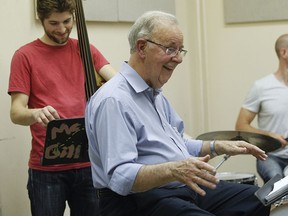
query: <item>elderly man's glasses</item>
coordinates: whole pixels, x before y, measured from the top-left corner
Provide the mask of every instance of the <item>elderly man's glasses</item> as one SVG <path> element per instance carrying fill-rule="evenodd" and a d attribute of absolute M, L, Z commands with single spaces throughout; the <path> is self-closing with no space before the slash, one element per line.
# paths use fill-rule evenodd
<path fill-rule="evenodd" d="M 176 49 L 172 47 L 167 47 L 163 45 L 147 39 L 146 41 L 156 45 L 160 47 L 164 50 L 166 54 L 172 57 L 176 56 L 176 54 L 177 56 L 179 52 L 183 58 L 184 57 L 188 51 L 181 48 L 182 49 Z"/>

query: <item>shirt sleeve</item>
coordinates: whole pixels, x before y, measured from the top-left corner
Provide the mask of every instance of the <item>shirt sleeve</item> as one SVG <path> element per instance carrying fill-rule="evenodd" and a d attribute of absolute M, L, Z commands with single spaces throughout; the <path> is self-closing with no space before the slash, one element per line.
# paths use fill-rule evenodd
<path fill-rule="evenodd" d="M 108 98 L 101 102 L 100 107 L 98 107 L 98 115 L 96 112 L 96 132 L 99 145 L 99 151 L 101 156 L 101 160 L 103 164 L 104 171 L 109 177 L 109 188 L 122 195 L 127 195 L 132 189 L 137 173 L 142 165 L 135 162 L 138 156 L 137 148 L 136 147 L 137 139 L 135 131 L 133 127 L 131 112 L 127 106 L 112 98 Z"/>
<path fill-rule="evenodd" d="M 28 95 L 30 94 L 30 66 L 27 59 L 23 53 L 18 50 L 14 53 L 12 60 L 11 61 L 10 73 L 8 90 L 8 94 L 10 94 L 13 92 L 21 92 Z"/>
<path fill-rule="evenodd" d="M 261 91 L 258 86 L 256 82 L 255 82 L 250 90 L 247 95 L 242 106 L 244 108 L 252 112 L 258 113 L 258 112 L 260 108 L 260 100 L 259 94 Z"/>
<path fill-rule="evenodd" d="M 95 70 L 98 72 L 102 67 L 110 63 L 108 61 L 103 55 L 95 46 L 91 45 L 90 47 L 93 58 Z"/>
<path fill-rule="evenodd" d="M 203 142 L 202 140 L 185 139 L 184 137 L 184 139 L 185 143 L 187 148 L 190 155 L 193 156 L 198 157 L 200 154 L 202 148 Z"/>

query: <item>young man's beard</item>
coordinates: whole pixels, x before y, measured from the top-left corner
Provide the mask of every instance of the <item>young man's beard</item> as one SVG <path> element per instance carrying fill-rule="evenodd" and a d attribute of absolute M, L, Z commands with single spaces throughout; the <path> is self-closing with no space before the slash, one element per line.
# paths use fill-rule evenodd
<path fill-rule="evenodd" d="M 49 40 L 51 40 L 56 43 L 60 45 L 66 44 L 66 43 L 68 40 L 70 34 L 71 33 L 67 32 L 67 36 L 64 38 L 59 39 L 55 36 L 51 34 L 46 31 L 47 36 L 51 39 Z"/>

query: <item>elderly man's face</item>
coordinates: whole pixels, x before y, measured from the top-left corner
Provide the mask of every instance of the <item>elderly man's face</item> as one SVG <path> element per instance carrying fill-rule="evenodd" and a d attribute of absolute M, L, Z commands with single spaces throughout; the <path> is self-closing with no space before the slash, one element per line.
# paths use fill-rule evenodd
<path fill-rule="evenodd" d="M 168 81 L 177 65 L 181 63 L 183 58 L 179 51 L 175 56 L 166 53 L 166 48 L 173 48 L 179 50 L 183 47 L 183 35 L 178 26 L 172 26 L 166 25 L 159 29 L 158 28 L 156 33 L 147 41 L 145 65 L 146 67 L 146 81 L 152 88 L 157 89 L 161 88 L 164 84 Z"/>

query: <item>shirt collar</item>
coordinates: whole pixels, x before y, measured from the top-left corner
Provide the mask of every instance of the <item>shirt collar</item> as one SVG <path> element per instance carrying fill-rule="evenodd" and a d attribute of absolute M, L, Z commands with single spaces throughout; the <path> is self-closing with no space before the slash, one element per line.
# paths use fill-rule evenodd
<path fill-rule="evenodd" d="M 136 71 L 126 62 L 124 62 L 121 67 L 120 72 L 131 86 L 134 90 L 136 93 L 143 92 L 146 90 L 150 90 L 149 91 L 153 90 L 154 94 L 157 94 L 161 92 L 163 90 L 161 89 L 157 89 L 155 90 L 150 87 Z"/>

